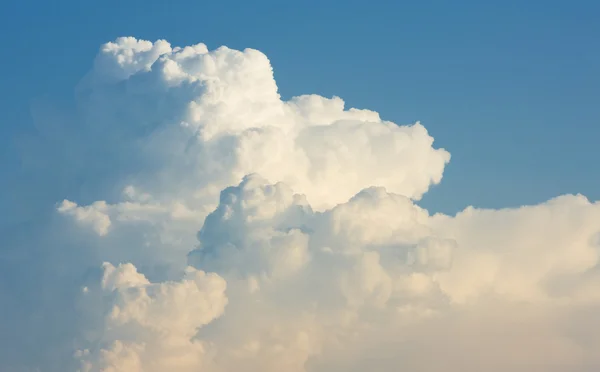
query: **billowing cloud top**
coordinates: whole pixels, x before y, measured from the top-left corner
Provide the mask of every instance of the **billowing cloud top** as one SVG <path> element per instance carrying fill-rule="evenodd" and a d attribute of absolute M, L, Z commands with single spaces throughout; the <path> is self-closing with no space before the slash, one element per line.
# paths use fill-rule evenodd
<path fill-rule="evenodd" d="M 61 343 L 44 336 L 40 342 L 45 352 L 23 367 L 53 370 L 150 372 L 179 371 L 233 372 L 397 371 L 596 371 L 600 366 L 600 324 L 594 314 L 600 309 L 600 206 L 579 195 L 563 195 L 540 205 L 500 210 L 481 210 L 470 207 L 455 216 L 432 215 L 415 204 L 431 186 L 440 182 L 450 155 L 446 150 L 433 148 L 433 139 L 419 122 L 405 127 L 381 119 L 375 111 L 345 109 L 342 99 L 308 95 L 284 101 L 279 96 L 269 60 L 260 51 L 222 48 L 211 51 L 203 44 L 180 48 L 161 40 L 152 43 L 128 37 L 103 45 L 92 69 L 78 88 L 78 118 L 64 162 L 74 172 L 84 169 L 93 174 L 92 203 L 68 198 L 58 203 L 47 244 L 53 250 L 46 264 L 66 271 L 45 289 L 56 301 L 45 302 L 55 311 L 76 315 L 55 320 L 68 325 Z M 83 259 L 63 261 L 61 252 L 75 252 Z M 45 328 L 31 332 L 54 334 Z"/>

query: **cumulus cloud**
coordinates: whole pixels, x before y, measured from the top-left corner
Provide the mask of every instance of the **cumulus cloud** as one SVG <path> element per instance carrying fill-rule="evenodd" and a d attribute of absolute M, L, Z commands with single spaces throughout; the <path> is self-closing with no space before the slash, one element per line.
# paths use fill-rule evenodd
<path fill-rule="evenodd" d="M 105 313 L 101 314 L 100 329 L 91 330 L 88 336 L 96 346 L 95 350 L 85 349 L 77 351 L 76 357 L 82 359 L 82 371 L 162 371 L 173 369 L 180 371 L 195 371 L 203 367 L 205 355 L 209 352 L 210 346 L 194 338 L 197 329 L 209 323 L 222 314 L 227 301 L 225 294 L 226 282 L 216 274 L 209 274 L 189 268 L 181 281 L 175 282 L 152 283 L 131 264 L 122 264 L 116 267 L 107 262 L 103 266 L 104 273 L 100 283 L 93 291 L 85 286 L 83 293 L 85 297 L 91 296 L 100 297 L 109 295 L 110 300 L 106 302 Z M 91 307 L 89 313 L 94 311 Z"/>
<path fill-rule="evenodd" d="M 122 163 L 132 161 L 135 165 L 134 174 L 128 174 L 132 182 L 137 182 L 153 195 L 171 197 L 176 186 L 182 195 L 193 193 L 198 206 L 213 202 L 221 189 L 236 183 L 246 174 L 257 173 L 274 182 L 282 181 L 303 194 L 318 208 L 328 208 L 345 201 L 363 188 L 379 185 L 418 200 L 431 185 L 441 182 L 443 170 L 450 157 L 446 150 L 432 148 L 433 139 L 422 125 L 400 126 L 380 119 L 378 114 L 369 110 L 345 109 L 343 100 L 336 97 L 330 99 L 314 95 L 297 97 L 289 101 L 280 100 L 269 59 L 257 50 L 237 51 L 222 47 L 210 52 L 204 44 L 174 49 L 165 41 L 151 43 L 130 38 L 121 38 L 102 47 L 94 68 L 80 87 L 84 95 L 85 123 L 93 133 L 106 158 L 127 157 Z"/>
<path fill-rule="evenodd" d="M 77 115 L 63 138 L 37 139 L 61 167 L 59 174 L 86 174 L 88 182 L 79 192 L 58 197 L 48 230 L 39 236 L 47 252 L 40 273 L 58 273 L 44 287 L 50 299 L 37 302 L 68 315 L 54 319 L 66 332 L 59 345 L 49 337 L 38 344 L 61 358 L 38 355 L 20 369 L 60 371 L 167 371 L 248 372 L 393 371 L 590 371 L 599 368 L 600 327 L 595 315 L 600 308 L 600 204 L 579 195 L 564 195 L 535 206 L 497 210 L 468 208 L 454 216 L 432 214 L 415 204 L 431 186 L 440 183 L 450 154 L 433 146 L 433 139 L 422 124 L 399 125 L 381 119 L 376 112 L 344 107 L 343 99 L 308 95 L 281 100 L 268 57 L 256 50 L 209 49 L 203 44 L 177 48 L 162 40 L 154 42 L 121 37 L 102 46 L 92 69 L 78 87 Z M 57 336 L 57 331 L 32 328 L 28 333 Z M 1 298 L 14 298 L 10 287 Z"/>

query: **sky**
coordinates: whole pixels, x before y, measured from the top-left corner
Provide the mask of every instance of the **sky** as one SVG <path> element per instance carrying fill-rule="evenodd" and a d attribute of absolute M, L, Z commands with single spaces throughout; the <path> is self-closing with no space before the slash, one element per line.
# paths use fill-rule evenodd
<path fill-rule="evenodd" d="M 169 369 L 184 372 L 326 372 L 377 370 L 443 371 L 590 372 L 599 368 L 600 195 L 598 107 L 598 5 L 591 1 L 465 2 L 304 2 L 292 5 L 280 2 L 86 1 L 24 1 L 6 3 L 0 13 L 1 72 L 0 99 L 0 329 L 0 370 L 26 372 L 161 372 Z"/>
<path fill-rule="evenodd" d="M 0 118 L 3 142 L 10 144 L 10 134 L 31 126 L 31 107 L 34 102 L 66 102 L 73 96 L 72 88 L 86 71 L 100 44 L 126 34 L 150 40 L 163 38 L 181 46 L 201 41 L 210 47 L 257 48 L 270 56 L 282 96 L 287 97 L 310 92 L 327 96 L 340 95 L 349 106 L 377 110 L 384 118 L 401 124 L 420 120 L 428 128 L 438 145 L 451 151 L 454 159 L 445 172 L 443 185 L 431 191 L 422 204 L 430 209 L 453 213 L 471 204 L 484 207 L 516 206 L 544 200 L 560 193 L 582 193 L 594 199 L 600 198 L 600 175 L 594 169 L 600 112 L 598 98 L 600 52 L 595 45 L 600 33 L 596 18 L 599 7 L 594 1 L 545 1 L 492 3 L 467 0 L 458 5 L 445 1 L 403 2 L 379 1 L 311 2 L 295 5 L 266 1 L 250 2 L 137 1 L 67 2 L 7 1 L 1 19 L 4 70 Z"/>

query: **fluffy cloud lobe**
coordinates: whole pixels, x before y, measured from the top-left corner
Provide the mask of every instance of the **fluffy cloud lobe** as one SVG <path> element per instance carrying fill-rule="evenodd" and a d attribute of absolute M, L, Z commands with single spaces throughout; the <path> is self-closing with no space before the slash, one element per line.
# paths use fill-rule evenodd
<path fill-rule="evenodd" d="M 600 206 L 579 195 L 565 195 L 535 206 L 498 210 L 483 210 L 469 207 L 455 216 L 432 214 L 415 204 L 431 186 L 440 182 L 450 154 L 433 146 L 433 139 L 420 123 L 403 126 L 381 119 L 375 111 L 345 108 L 342 99 L 309 95 L 282 100 L 278 93 L 269 59 L 257 50 L 209 49 L 203 44 L 179 48 L 163 40 L 153 42 L 122 38 L 102 46 L 92 69 L 78 88 L 79 123 L 71 135 L 90 146 L 71 146 L 78 156 L 62 158 L 67 166 L 92 172 L 92 203 L 68 198 L 57 203 L 56 213 L 65 220 L 63 237 L 76 236 L 78 249 L 91 252 L 88 264 L 101 270 L 82 281 L 75 299 L 80 316 L 71 351 L 73 364 L 61 370 L 154 372 L 165 371 L 249 372 L 392 371 L 592 371 L 600 367 L 600 323 L 595 315 L 599 307 Z"/>

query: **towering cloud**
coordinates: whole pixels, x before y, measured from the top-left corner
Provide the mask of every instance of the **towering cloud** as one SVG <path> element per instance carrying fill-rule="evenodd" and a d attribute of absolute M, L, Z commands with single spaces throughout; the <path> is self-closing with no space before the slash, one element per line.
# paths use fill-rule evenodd
<path fill-rule="evenodd" d="M 173 371 L 248 372 L 400 371 L 596 371 L 600 366 L 600 323 L 595 315 L 600 308 L 600 206 L 579 195 L 563 195 L 540 205 L 500 210 L 483 210 L 469 207 L 455 216 L 432 214 L 415 204 L 431 186 L 440 182 L 450 154 L 433 146 L 433 139 L 419 122 L 405 127 L 381 119 L 375 111 L 346 109 L 341 99 L 307 95 L 284 101 L 279 96 L 269 59 L 257 50 L 208 49 L 203 43 L 180 49 L 163 40 L 153 42 L 122 37 L 101 47 L 93 68 L 78 87 L 78 115 L 62 140 L 42 142 L 62 169 L 89 174 L 87 192 L 58 200 L 47 245 L 51 252 L 44 265 L 66 271 L 48 289 L 52 309 L 74 309 L 75 318 L 56 320 L 69 325 L 69 342 L 40 341 L 47 350 L 69 356 L 45 365 L 50 370 L 153 372 Z M 35 362 L 50 359 L 40 354 Z"/>

